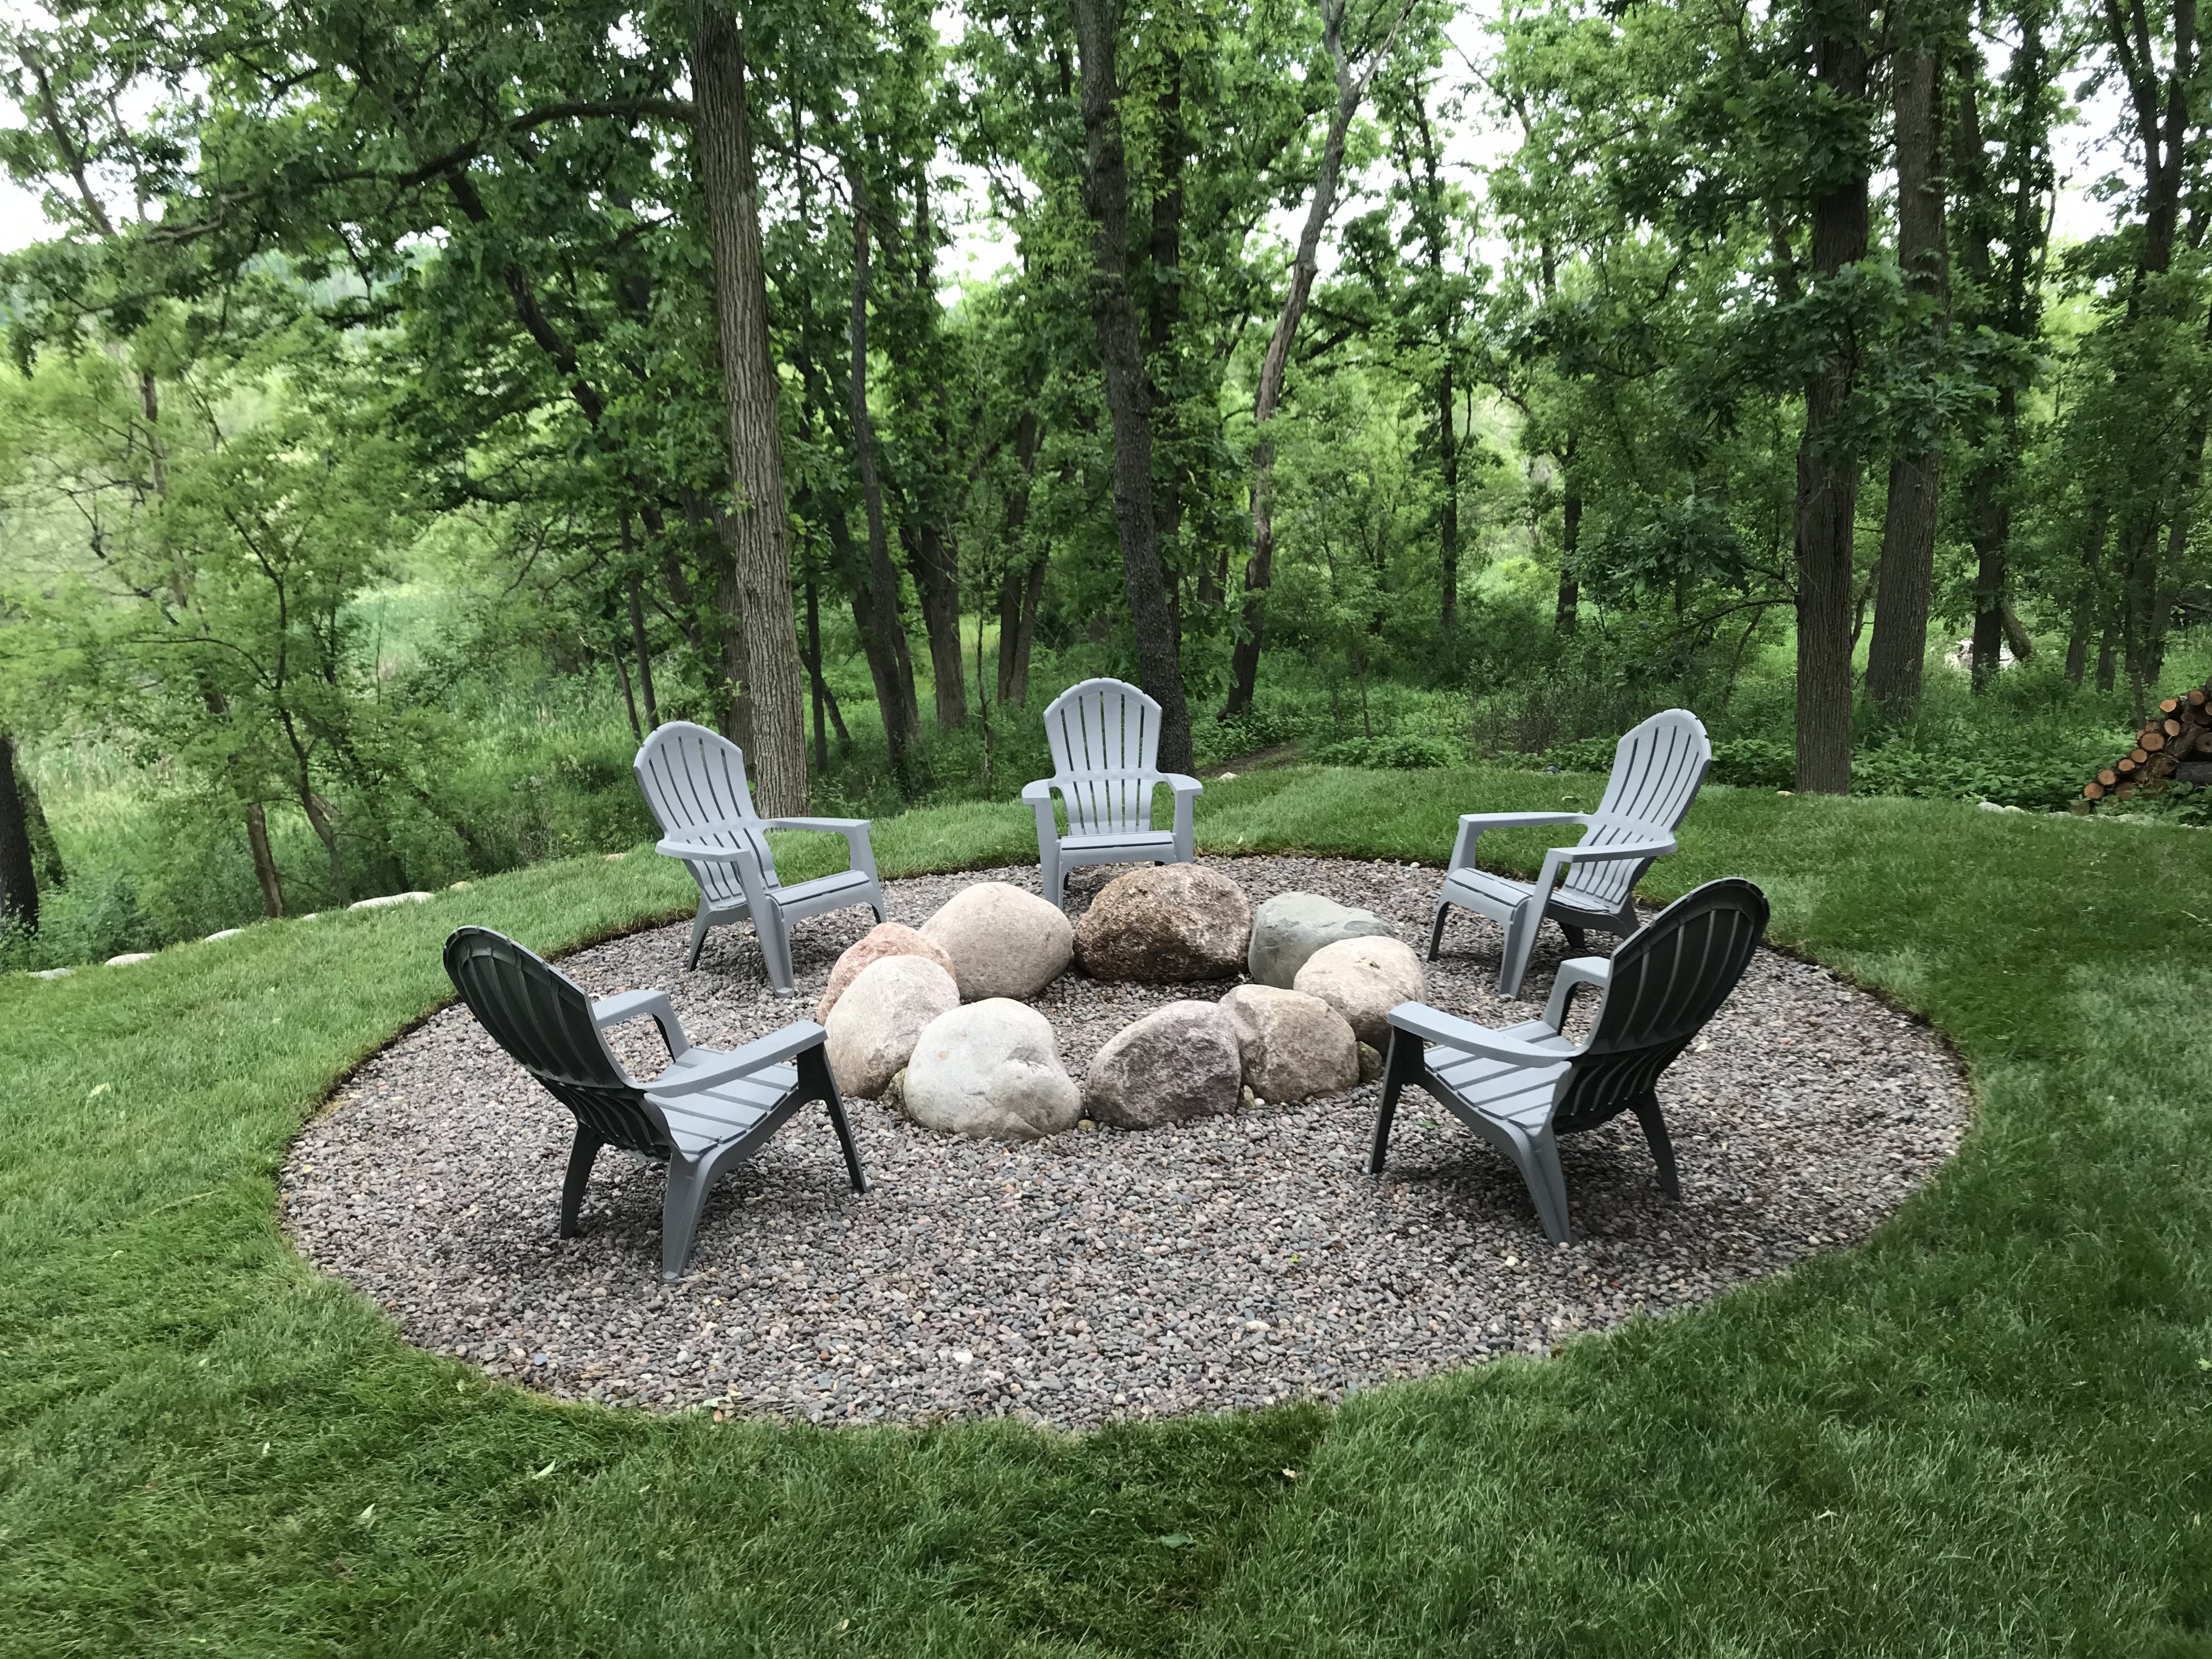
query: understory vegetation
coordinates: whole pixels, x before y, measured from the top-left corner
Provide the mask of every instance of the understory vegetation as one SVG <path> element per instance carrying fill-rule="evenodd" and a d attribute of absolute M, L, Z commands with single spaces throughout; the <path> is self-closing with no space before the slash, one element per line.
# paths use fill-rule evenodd
<path fill-rule="evenodd" d="M 1773 936 L 1936 1020 L 1972 1068 L 1978 1118 L 1955 1162 L 1872 1239 L 1682 1315 L 1351 1400 L 1057 1437 L 1008 1423 L 836 1431 L 558 1404 L 406 1346 L 368 1302 L 307 1268 L 277 1231 L 274 1178 L 289 1139 L 351 1065 L 446 997 L 438 942 L 462 921 L 499 927 L 548 953 L 690 908 L 682 872 L 651 856 L 556 860 L 396 909 L 255 924 L 238 938 L 55 981 L 0 980 L 0 1650 L 43 1653 L 234 1652 L 1128 1656 L 1747 1653 L 2202 1656 L 2212 1650 L 2212 1041 L 2185 1011 L 2208 993 L 2198 897 L 2212 872 L 2206 836 L 2138 819 L 1988 813 L 1947 801 L 1814 797 L 1709 788 L 1646 885 L 1660 899 L 1723 873 L 1754 878 L 1774 901 Z M 1464 805 L 1553 810 L 1601 787 L 1598 775 L 1469 769 L 1382 774 L 1294 765 L 1209 784 L 1198 824 L 1202 849 L 1432 860 Z M 1020 860 L 1034 848 L 1018 806 L 958 802 L 879 820 L 875 842 L 886 874 Z M 1540 831 L 1497 847 L 1525 875 Z M 826 854 L 797 841 L 785 856 L 802 878 Z"/>

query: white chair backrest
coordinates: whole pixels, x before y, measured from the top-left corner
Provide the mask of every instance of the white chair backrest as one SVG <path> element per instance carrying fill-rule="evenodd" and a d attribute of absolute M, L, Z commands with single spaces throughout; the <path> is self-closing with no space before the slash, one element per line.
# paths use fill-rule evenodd
<path fill-rule="evenodd" d="M 1082 836 L 1149 830 L 1152 789 L 1129 777 L 1109 778 L 1103 775 L 1156 772 L 1161 719 L 1160 705 L 1137 687 L 1111 678 L 1094 678 L 1073 686 L 1048 706 L 1044 719 L 1056 780 L 1064 782 L 1072 834 Z"/>
<path fill-rule="evenodd" d="M 681 836 L 717 847 L 748 846 L 757 860 L 766 887 L 779 885 L 765 833 L 756 826 L 760 823 L 750 793 L 742 750 L 716 732 L 686 720 L 657 726 L 639 750 L 633 766 L 647 801 L 666 836 Z M 717 903 L 744 902 L 744 890 L 734 864 L 686 863 L 708 897 Z M 702 833 L 704 826 L 737 820 L 730 828 Z"/>
<path fill-rule="evenodd" d="M 1581 844 L 1600 848 L 1672 836 L 1694 801 L 1711 764 L 1711 744 L 1702 723 L 1689 710 L 1672 709 L 1653 715 L 1620 739 L 1607 787 Z M 1622 902 L 1649 861 L 1628 860 L 1578 867 L 1564 885 L 1615 906 Z"/>

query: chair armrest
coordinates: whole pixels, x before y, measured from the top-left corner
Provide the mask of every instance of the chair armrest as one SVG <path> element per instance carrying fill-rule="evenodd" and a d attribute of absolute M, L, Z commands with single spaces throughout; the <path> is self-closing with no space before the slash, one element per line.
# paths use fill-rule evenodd
<path fill-rule="evenodd" d="M 1675 852 L 1677 843 L 1671 838 L 1598 847 L 1554 848 L 1547 851 L 1534 891 L 1540 899 L 1547 900 L 1567 870 L 1574 865 L 1652 859 Z"/>
<path fill-rule="evenodd" d="M 1024 803 L 1031 805 L 1049 804 L 1052 791 L 1062 782 L 1056 779 L 1044 779 L 1024 784 L 1019 798 Z"/>
<path fill-rule="evenodd" d="M 672 1060 L 678 1059 L 691 1048 L 666 992 L 653 988 L 625 992 L 592 1002 L 592 1012 L 595 1025 L 602 1030 L 635 1018 L 648 1015 L 654 1019 L 668 1048 Z"/>
<path fill-rule="evenodd" d="M 1553 1066 L 1562 1064 L 1571 1056 L 1504 1035 L 1498 1031 L 1445 1013 L 1425 1005 L 1407 1001 L 1391 1009 L 1387 1018 L 1396 1030 L 1457 1050 L 1532 1066 Z"/>
<path fill-rule="evenodd" d="M 1459 823 L 1462 830 L 1472 827 L 1479 830 L 1498 828 L 1541 827 L 1559 824 L 1585 823 L 1587 815 L 1561 811 L 1526 811 L 1460 815 Z"/>
<path fill-rule="evenodd" d="M 1202 793 L 1204 786 L 1200 781 L 1188 775 L 1173 774 L 1158 774 L 1157 777 L 1158 781 L 1166 783 L 1177 796 L 1194 795 Z"/>
<path fill-rule="evenodd" d="M 723 1053 L 696 1048 L 689 1051 L 697 1060 L 680 1060 L 645 1087 L 648 1095 L 676 1098 L 728 1083 L 788 1059 L 824 1042 L 826 1030 L 816 1022 L 805 1021 L 793 1023 L 735 1051 Z"/>
<path fill-rule="evenodd" d="M 744 846 L 719 847 L 670 837 L 656 842 L 655 850 L 657 854 L 687 861 L 737 863 L 743 865 L 757 864 L 757 856 L 751 848 Z"/>
<path fill-rule="evenodd" d="M 1607 957 L 1583 957 L 1563 961 L 1558 970 L 1543 1021 L 1555 1032 L 1562 1030 L 1575 993 L 1584 988 L 1595 988 L 1602 999 L 1609 988 L 1611 963 Z"/>
<path fill-rule="evenodd" d="M 874 879 L 877 873 L 871 842 L 871 821 L 866 819 L 805 817 L 789 817 L 763 820 L 764 827 L 842 834 L 848 842 L 850 868 Z"/>
<path fill-rule="evenodd" d="M 1470 866 L 1475 864 L 1475 846 L 1480 835 L 1487 830 L 1527 828 L 1586 823 L 1585 815 L 1558 811 L 1529 811 L 1526 812 L 1474 813 L 1461 815 L 1454 848 L 1449 868 L 1454 870 Z"/>

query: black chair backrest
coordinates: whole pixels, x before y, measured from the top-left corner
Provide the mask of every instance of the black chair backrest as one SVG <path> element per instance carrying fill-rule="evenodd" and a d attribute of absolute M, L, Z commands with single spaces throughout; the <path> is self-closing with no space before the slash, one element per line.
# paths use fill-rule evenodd
<path fill-rule="evenodd" d="M 1770 906 L 1758 886 L 1733 877 L 1705 884 L 1678 901 L 1627 939 L 1613 956 L 1610 983 L 1601 1014 L 1553 1118 L 1555 1129 L 1571 1130 L 1603 1122 L 1653 1089 L 1660 1074 L 1686 1048 L 1737 985 L 1767 926 Z"/>
<path fill-rule="evenodd" d="M 664 1127 L 644 1104 L 643 1092 L 616 1061 L 592 1017 L 591 1000 L 573 981 L 515 941 L 490 929 L 465 926 L 449 936 L 443 961 L 457 991 L 492 1037 L 605 1142 L 643 1154 L 665 1158 L 671 1151 Z"/>

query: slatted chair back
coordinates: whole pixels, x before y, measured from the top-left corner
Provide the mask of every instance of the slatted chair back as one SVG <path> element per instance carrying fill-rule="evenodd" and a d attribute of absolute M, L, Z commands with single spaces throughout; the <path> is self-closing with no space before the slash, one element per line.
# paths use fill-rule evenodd
<path fill-rule="evenodd" d="M 666 1158 L 671 1149 L 664 1127 L 643 1104 L 643 1092 L 615 1059 L 593 1018 L 592 1000 L 574 982 L 515 941 L 492 930 L 465 926 L 448 938 L 444 954 L 445 967 L 459 995 L 494 1040 L 574 1114 L 579 1122 L 611 1144 L 646 1155 Z"/>
<path fill-rule="evenodd" d="M 1605 794 L 1589 822 L 1581 845 L 1597 848 L 1670 837 L 1696 799 L 1711 764 L 1711 744 L 1702 723 L 1690 711 L 1671 708 L 1647 719 L 1620 738 Z M 1595 908 L 1620 910 L 1650 860 L 1628 859 L 1574 866 L 1562 889 L 1589 899 Z"/>
<path fill-rule="evenodd" d="M 1601 1123 L 1651 1092 L 1660 1074 L 1686 1048 L 1731 993 L 1748 965 L 1769 919 L 1769 904 L 1758 886 L 1732 877 L 1706 884 L 1679 900 L 1626 940 L 1614 953 L 1602 1012 L 1554 1113 L 1553 1127 L 1563 1133 Z"/>
<path fill-rule="evenodd" d="M 1153 788 L 1131 774 L 1156 773 L 1161 722 L 1161 705 L 1137 687 L 1110 678 L 1094 678 L 1069 688 L 1046 708 L 1044 718 L 1056 780 L 1064 780 L 1072 836 L 1109 835 L 1149 829 Z"/>
<path fill-rule="evenodd" d="M 657 726 L 639 750 L 633 766 L 641 787 L 665 835 L 718 847 L 746 847 L 757 860 L 764 889 L 780 885 L 771 851 L 763 829 L 740 825 L 702 833 L 703 826 L 733 819 L 759 823 L 749 788 L 742 750 L 718 733 L 690 721 L 677 721 Z M 703 894 L 715 906 L 741 905 L 746 902 L 737 865 L 685 861 Z"/>

